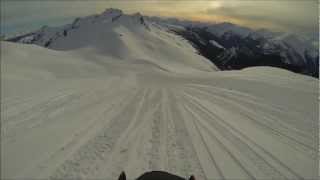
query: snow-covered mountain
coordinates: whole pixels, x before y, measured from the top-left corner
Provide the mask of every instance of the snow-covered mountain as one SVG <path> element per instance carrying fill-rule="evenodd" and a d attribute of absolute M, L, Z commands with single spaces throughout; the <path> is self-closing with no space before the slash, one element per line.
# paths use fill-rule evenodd
<path fill-rule="evenodd" d="M 108 9 L 103 13 L 82 18 L 78 18 L 71 24 L 59 27 L 43 27 L 39 31 L 25 35 L 9 39 L 10 41 L 35 44 L 57 50 L 69 50 L 78 48 L 94 46 L 98 49 L 109 54 L 115 53 L 119 50 L 123 51 L 112 55 L 121 56 L 125 54 L 130 54 L 134 56 L 141 56 L 136 54 L 132 53 L 131 45 L 117 44 L 128 36 L 138 39 L 147 39 L 148 43 L 141 41 L 145 45 L 139 46 L 145 48 L 139 51 L 144 54 L 151 54 L 144 52 L 151 48 L 149 44 L 158 44 L 163 39 L 161 36 L 160 41 L 154 41 L 154 34 L 162 34 L 169 37 L 174 37 L 176 42 L 167 41 L 168 47 L 179 44 L 180 39 L 169 33 L 167 31 L 175 32 L 190 42 L 202 56 L 208 59 L 222 70 L 240 69 L 253 66 L 269 66 L 278 67 L 304 74 L 318 77 L 319 72 L 318 68 L 319 62 L 318 48 L 308 39 L 293 34 L 277 32 L 272 32 L 265 29 L 254 30 L 244 27 L 229 23 L 220 23 L 214 24 L 181 20 L 173 18 L 165 19 L 157 17 L 147 17 L 140 14 L 126 15 L 121 10 L 115 9 Z M 156 58 L 164 54 L 176 56 L 166 50 L 174 48 L 169 48 L 163 51 L 159 50 Z M 105 44 L 106 41 L 112 41 L 108 48 Z M 153 59 L 148 56 L 143 59 Z M 132 41 L 129 39 L 124 42 Z M 209 69 L 213 66 L 208 65 Z M 194 56 L 189 53 L 188 56 Z"/>
<path fill-rule="evenodd" d="M 209 59 L 222 70 L 239 69 L 254 66 L 269 66 L 278 67 L 300 73 L 317 77 L 319 76 L 318 44 L 314 42 L 318 42 L 318 38 L 303 37 L 297 34 L 278 32 L 273 32 L 266 29 L 260 29 L 256 30 L 229 23 L 218 23 L 214 24 L 210 23 L 196 22 L 174 19 L 167 19 L 154 17 L 150 17 L 150 20 L 167 27 L 183 37 L 189 40 L 200 53 L 201 54 Z M 174 26 L 178 26 L 185 27 L 178 29 Z"/>
<path fill-rule="evenodd" d="M 1 179 L 116 179 L 123 170 L 130 179 L 134 179 L 146 171 L 161 170 L 186 177 L 192 174 L 199 180 L 224 179 L 316 179 L 318 175 L 318 126 L 318 79 L 278 68 L 268 67 L 253 67 L 229 71 L 217 71 L 215 66 L 207 59 L 196 53 L 211 52 L 193 48 L 202 43 L 204 48 L 208 43 L 202 34 L 181 25 L 152 21 L 140 14 L 127 15 L 116 9 L 109 9 L 101 14 L 77 19 L 71 24 L 59 27 L 45 27 L 38 31 L 10 40 L 24 43 L 1 42 Z M 234 47 L 216 39 L 210 39 L 209 44 L 225 59 L 231 59 L 239 56 L 240 47 Z M 178 34 L 186 31 L 199 39 L 192 45 Z M 229 36 L 226 31 L 222 36 Z"/>
<path fill-rule="evenodd" d="M 319 76 L 319 62 L 318 47 L 313 44 L 307 39 L 298 35 L 287 33 L 277 33 L 264 30 L 255 30 L 228 23 L 219 23 L 221 24 L 216 24 L 204 26 L 203 24 L 190 26 L 186 23 L 185 30 L 174 30 L 179 34 L 190 41 L 198 49 L 201 54 L 209 59 L 222 70 L 239 69 L 255 66 L 269 66 L 278 67 L 300 73 L 317 77 Z M 217 42 L 212 45 L 212 41 Z M 216 43 L 220 45 L 218 47 Z"/>
<path fill-rule="evenodd" d="M 94 51 L 98 54 L 125 60 L 146 61 L 160 67 L 165 70 L 171 71 L 188 71 L 199 70 L 210 71 L 218 69 L 209 60 L 195 53 L 196 51 L 189 43 L 181 40 L 182 38 L 174 34 L 168 32 L 148 22 L 145 22 L 144 17 L 139 13 L 131 15 L 123 14 L 121 10 L 113 9 L 108 9 L 100 15 L 95 15 L 82 18 L 78 18 L 71 24 L 59 27 L 42 27 L 39 31 L 23 36 L 11 39 L 10 41 L 35 44 L 41 46 L 56 50 L 64 50 L 62 51 L 84 49 L 83 51 Z M 163 59 L 159 62 L 157 59 Z"/>

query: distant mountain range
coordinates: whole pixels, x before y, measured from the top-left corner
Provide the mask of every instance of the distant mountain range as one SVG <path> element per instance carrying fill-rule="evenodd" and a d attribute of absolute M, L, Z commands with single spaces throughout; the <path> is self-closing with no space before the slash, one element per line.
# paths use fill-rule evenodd
<path fill-rule="evenodd" d="M 270 66 L 282 68 L 295 72 L 315 77 L 319 77 L 319 57 L 317 45 L 314 45 L 312 40 L 300 36 L 295 34 L 276 32 L 272 32 L 265 29 L 255 30 L 229 23 L 219 23 L 215 24 L 180 20 L 171 18 L 167 19 L 156 17 L 143 16 L 139 13 L 132 15 L 124 15 L 120 9 L 107 9 L 104 13 L 83 18 L 76 18 L 73 23 L 59 27 L 49 27 L 45 26 L 37 31 L 8 39 L 6 41 L 34 44 L 53 49 L 68 50 L 67 45 L 61 45 L 61 38 L 68 36 L 79 28 L 86 29 L 86 39 L 88 40 L 94 31 L 95 24 L 104 24 L 108 19 L 112 22 L 116 22 L 124 16 L 130 16 L 135 19 L 142 26 L 150 31 L 149 25 L 151 25 L 163 30 L 177 34 L 189 41 L 189 43 L 197 49 L 199 54 L 210 60 L 213 63 L 221 70 L 226 70 L 241 69 L 254 66 Z M 58 39 L 60 43 L 59 47 L 54 45 Z M 70 44 L 66 39 L 63 43 Z M 124 23 L 122 21 L 117 23 Z"/>
<path fill-rule="evenodd" d="M 278 32 L 273 32 L 265 29 L 255 30 L 229 23 L 208 24 L 206 23 L 186 21 L 180 21 L 176 19 L 170 19 L 150 18 L 154 21 L 162 25 L 175 25 L 175 26 L 167 26 L 174 32 L 180 35 L 191 42 L 196 49 L 198 49 L 199 53 L 209 59 L 222 70 L 240 69 L 253 66 L 270 66 L 283 68 L 291 71 L 308 75 L 315 77 L 319 77 L 319 58 L 317 45 L 314 45 L 312 40 L 295 34 Z M 181 28 L 174 27 L 176 26 L 180 26 L 184 28 Z"/>

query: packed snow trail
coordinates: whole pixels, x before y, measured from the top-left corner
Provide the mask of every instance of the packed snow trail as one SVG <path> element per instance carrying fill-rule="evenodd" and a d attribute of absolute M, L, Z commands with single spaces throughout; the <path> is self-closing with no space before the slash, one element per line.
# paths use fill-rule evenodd
<path fill-rule="evenodd" d="M 105 57 L 83 56 L 77 51 L 66 52 L 49 50 L 31 45 L 23 45 L 2 42 L 3 49 L 1 83 L 1 164 L 2 178 L 60 179 L 73 178 L 96 179 L 116 179 L 122 170 L 130 177 L 136 178 L 144 172 L 152 170 L 163 170 L 184 177 L 194 174 L 197 179 L 307 179 L 317 178 L 318 138 L 318 80 L 275 68 L 261 67 L 245 69 L 241 71 L 215 72 L 198 71 L 198 66 L 189 66 L 187 72 L 173 73 L 139 60 L 135 63 Z M 188 72 L 193 68 L 192 74 Z"/>

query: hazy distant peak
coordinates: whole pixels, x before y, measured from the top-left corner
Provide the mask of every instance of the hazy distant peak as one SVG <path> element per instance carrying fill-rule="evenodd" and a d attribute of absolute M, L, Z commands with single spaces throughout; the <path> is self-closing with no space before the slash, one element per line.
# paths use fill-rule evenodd
<path fill-rule="evenodd" d="M 123 14 L 123 11 L 119 9 L 113 8 L 108 8 L 101 14 L 105 15 L 116 14 L 120 15 L 118 14 Z"/>
<path fill-rule="evenodd" d="M 132 16 L 137 17 L 142 17 L 142 14 L 139 12 L 132 14 Z"/>

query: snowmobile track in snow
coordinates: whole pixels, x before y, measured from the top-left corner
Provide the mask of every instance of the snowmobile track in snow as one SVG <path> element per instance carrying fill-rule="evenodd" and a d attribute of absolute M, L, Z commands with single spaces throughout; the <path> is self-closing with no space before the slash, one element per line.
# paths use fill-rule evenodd
<path fill-rule="evenodd" d="M 160 170 L 188 178 L 192 173 L 198 180 L 229 179 L 318 179 L 318 127 L 318 80 L 279 69 L 267 67 L 256 67 L 239 71 L 215 72 L 206 60 L 195 54 L 192 47 L 161 30 L 155 31 L 151 25 L 149 33 L 138 27 L 131 31 L 125 25 L 111 28 L 99 28 L 96 34 L 100 49 L 77 49 L 63 52 L 50 50 L 31 45 L 4 44 L 4 60 L 2 66 L 1 105 L 1 178 L 8 179 L 116 179 L 123 170 L 132 180 L 147 171 Z M 115 45 L 106 49 L 104 41 L 109 38 L 115 38 Z M 107 54 L 116 49 L 116 54 L 123 59 Z M 100 34 L 109 34 L 100 40 Z M 124 34 L 119 37 L 114 34 Z"/>
<path fill-rule="evenodd" d="M 189 96 L 189 98 L 187 98 L 193 106 L 199 106 L 192 108 L 188 108 L 189 111 L 194 114 L 193 110 L 197 109 L 203 113 L 198 113 L 198 122 L 204 123 L 202 119 L 211 119 L 211 121 L 206 121 L 206 124 L 201 126 L 208 130 L 209 127 L 215 128 L 208 132 L 212 132 L 210 133 L 216 132 L 220 134 L 238 148 L 242 155 L 247 156 L 258 168 L 262 172 L 268 176 L 265 177 L 272 177 L 277 179 L 281 179 L 285 178 L 279 171 L 268 162 L 263 157 L 259 154 L 253 149 L 251 147 L 248 143 L 249 142 L 256 146 L 258 145 L 253 142 L 247 137 L 233 127 L 225 121 L 221 119 L 218 115 L 213 114 L 213 112 L 194 100 L 191 100 L 194 98 Z M 263 148 L 259 147 L 261 151 L 267 155 L 271 156 L 272 159 L 277 161 L 280 165 L 295 176 L 294 179 L 301 179 L 302 177 L 293 171 L 280 161 L 276 158 L 275 158 Z M 212 118 L 199 118 L 205 115 Z M 254 177 L 249 174 L 248 173 L 249 177 Z M 234 135 L 235 132 L 239 135 Z M 240 137 L 244 138 L 243 141 Z"/>

